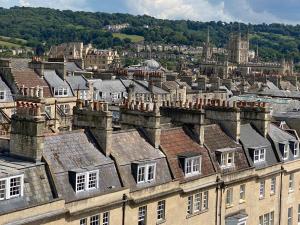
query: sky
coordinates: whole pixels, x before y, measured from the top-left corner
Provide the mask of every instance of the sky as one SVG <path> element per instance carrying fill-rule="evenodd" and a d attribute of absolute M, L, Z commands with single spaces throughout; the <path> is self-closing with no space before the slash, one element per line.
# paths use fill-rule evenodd
<path fill-rule="evenodd" d="M 136 15 L 142 15 L 146 14 L 157 18 L 168 19 L 186 19 L 198 21 L 221 21 L 228 22 L 235 21 L 247 23 L 273 23 L 300 24 L 300 0 L 0 0 L 0 7 L 8 8 L 14 6 L 47 7 L 59 9 L 68 9 L 77 11 L 108 12 L 112 13 L 115 12 L 128 13 Z"/>

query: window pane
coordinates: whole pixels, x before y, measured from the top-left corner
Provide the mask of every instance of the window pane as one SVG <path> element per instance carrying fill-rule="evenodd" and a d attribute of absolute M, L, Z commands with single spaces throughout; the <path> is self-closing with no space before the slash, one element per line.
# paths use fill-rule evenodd
<path fill-rule="evenodd" d="M 6 185 L 6 180 L 0 180 L 0 200 L 1 200 L 5 199 Z"/>
<path fill-rule="evenodd" d="M 104 214 L 103 212 L 103 225 L 109 225 L 109 219 L 110 213 L 109 212 L 105 212 Z"/>
<path fill-rule="evenodd" d="M 165 218 L 165 200 L 161 201 L 158 202 L 157 211 L 157 219 L 160 220 L 164 220 Z"/>
<path fill-rule="evenodd" d="M 188 199 L 188 205 L 187 212 L 188 214 L 192 214 L 193 212 L 193 196 L 189 196 Z"/>
<path fill-rule="evenodd" d="M 201 196 L 202 194 L 201 193 L 197 193 L 196 195 L 195 193 L 194 208 L 194 212 L 197 212 L 201 210 Z"/>
<path fill-rule="evenodd" d="M 85 190 L 85 174 L 81 174 L 83 175 L 79 175 L 77 176 L 76 185 L 76 191 L 80 191 Z"/>
<path fill-rule="evenodd" d="M 80 225 L 87 225 L 87 218 L 82 218 L 84 219 L 80 219 Z"/>
<path fill-rule="evenodd" d="M 97 186 L 97 172 L 93 172 L 89 173 L 88 188 L 96 188 Z"/>
<path fill-rule="evenodd" d="M 152 181 L 154 179 L 155 165 L 149 165 L 148 168 L 148 181 Z"/>
<path fill-rule="evenodd" d="M 139 167 L 138 170 L 138 182 L 145 182 L 145 167 Z"/>
<path fill-rule="evenodd" d="M 21 195 L 21 177 L 17 177 L 15 178 L 11 178 L 10 181 L 10 197 L 17 197 Z"/>
<path fill-rule="evenodd" d="M 193 172 L 199 172 L 200 170 L 200 157 L 199 159 L 198 157 L 194 159 L 193 162 Z"/>
<path fill-rule="evenodd" d="M 192 171 L 192 160 L 190 159 L 186 159 L 186 174 L 190 174 Z"/>
<path fill-rule="evenodd" d="M 138 225 L 146 225 L 146 221 L 147 207 L 145 206 L 141 206 L 143 207 L 139 207 L 138 216 Z"/>
<path fill-rule="evenodd" d="M 90 218 L 90 225 L 100 225 L 100 216 L 99 215 L 95 215 L 91 217 Z"/>
<path fill-rule="evenodd" d="M 208 209 L 208 191 L 205 191 L 203 194 L 203 203 L 202 210 Z"/>

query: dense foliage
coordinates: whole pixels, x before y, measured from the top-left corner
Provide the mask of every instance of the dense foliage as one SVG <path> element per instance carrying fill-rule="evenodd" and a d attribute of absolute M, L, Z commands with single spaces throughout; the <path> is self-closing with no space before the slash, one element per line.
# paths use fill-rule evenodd
<path fill-rule="evenodd" d="M 188 45 L 201 45 L 206 38 L 207 27 L 210 27 L 212 42 L 218 47 L 224 47 L 228 40 L 229 33 L 239 27 L 237 23 L 207 22 L 209 23 L 178 20 L 177 21 L 156 19 L 148 16 L 134 16 L 127 14 L 117 14 L 82 12 L 73 12 L 69 10 L 61 11 L 53 9 L 39 8 L 14 7 L 10 9 L 0 8 L 0 36 L 6 36 L 16 38 L 21 38 L 27 40 L 27 45 L 32 47 L 41 46 L 49 47 L 50 45 L 72 41 L 82 41 L 85 43 L 91 42 L 96 46 L 100 48 L 106 48 L 126 45 L 130 40 L 112 36 L 113 34 L 102 29 L 106 25 L 111 24 L 130 23 L 130 27 L 121 31 L 125 34 L 143 36 L 146 42 L 155 43 L 183 44 Z M 300 25 L 295 26 L 279 24 L 269 24 L 251 25 L 241 24 L 240 28 L 242 32 L 247 32 L 248 29 L 251 34 L 251 48 L 255 50 L 258 45 L 261 58 L 275 60 L 284 57 L 290 57 L 300 61 Z"/>

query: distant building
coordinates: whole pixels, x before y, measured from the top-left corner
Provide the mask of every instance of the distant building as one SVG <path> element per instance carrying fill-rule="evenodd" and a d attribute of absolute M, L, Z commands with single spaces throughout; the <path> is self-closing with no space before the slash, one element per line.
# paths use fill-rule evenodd
<path fill-rule="evenodd" d="M 121 31 L 121 30 L 129 27 L 131 25 L 127 23 L 124 23 L 122 24 L 108 25 L 104 27 L 104 29 L 114 33 Z"/>
<path fill-rule="evenodd" d="M 249 37 L 248 32 L 246 36 L 242 37 L 241 33 L 240 32 L 238 33 L 232 33 L 230 36 L 229 42 L 228 45 L 229 57 L 229 61 L 233 63 L 243 64 L 248 63 L 249 59 L 248 60 L 249 44 Z"/>

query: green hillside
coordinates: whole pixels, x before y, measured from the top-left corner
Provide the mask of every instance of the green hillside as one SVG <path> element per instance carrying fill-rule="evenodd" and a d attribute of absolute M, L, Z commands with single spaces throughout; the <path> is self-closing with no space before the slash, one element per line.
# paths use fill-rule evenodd
<path fill-rule="evenodd" d="M 122 40 L 129 39 L 131 42 L 135 43 L 144 41 L 144 37 L 137 35 L 131 35 L 120 33 L 113 33 L 113 37 L 116 38 L 118 38 Z"/>
<path fill-rule="evenodd" d="M 162 20 L 147 16 L 134 16 L 127 14 L 117 14 L 82 12 L 73 12 L 69 10 L 62 11 L 53 9 L 39 8 L 14 7 L 10 9 L 0 8 L 0 36 L 11 37 L 27 40 L 27 46 L 43 48 L 45 43 L 45 49 L 54 44 L 73 41 L 82 41 L 86 43 L 92 42 L 96 47 L 102 48 L 117 47 L 127 45 L 128 43 L 143 40 L 148 43 L 173 44 L 181 45 L 180 44 L 197 46 L 202 45 L 206 38 L 207 27 L 210 27 L 211 39 L 215 46 L 220 47 L 224 47 L 228 40 L 228 37 L 231 31 L 235 31 L 240 27 L 242 32 L 246 33 L 248 30 L 251 34 L 251 48 L 255 50 L 257 45 L 260 50 L 260 56 L 269 60 L 277 60 L 283 57 L 290 58 L 295 58 L 296 61 L 300 62 L 300 25 L 295 26 L 279 24 L 258 24 L 258 25 L 230 23 L 216 22 L 201 22 L 178 20 Z M 102 29 L 107 25 L 120 24 L 122 23 L 129 23 L 130 27 L 123 30 L 118 34 L 113 34 Z M 19 43 L 12 42 L 16 44 L 23 44 Z"/>

